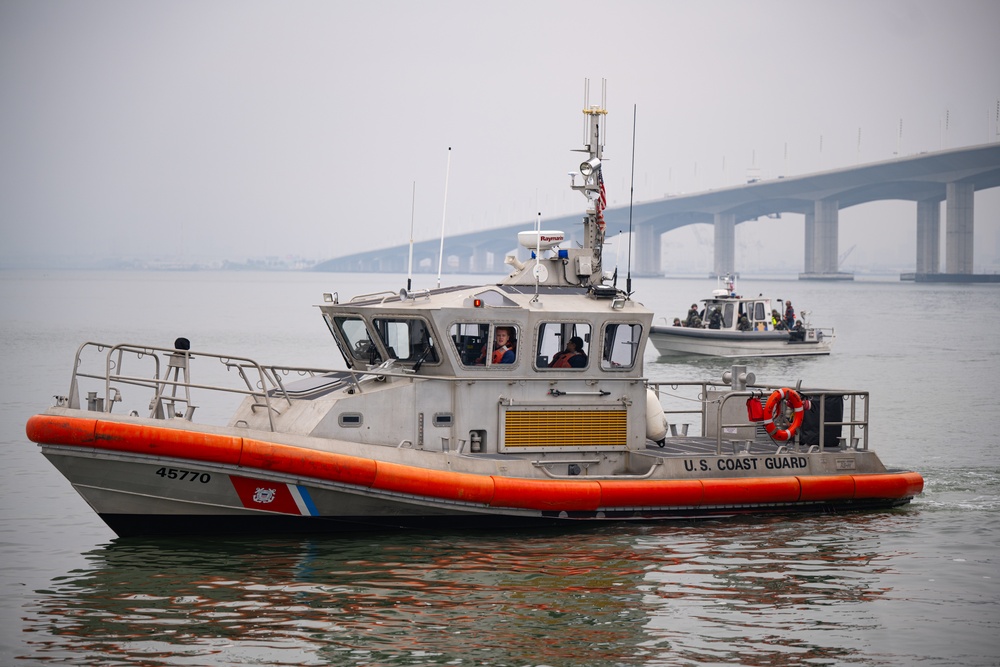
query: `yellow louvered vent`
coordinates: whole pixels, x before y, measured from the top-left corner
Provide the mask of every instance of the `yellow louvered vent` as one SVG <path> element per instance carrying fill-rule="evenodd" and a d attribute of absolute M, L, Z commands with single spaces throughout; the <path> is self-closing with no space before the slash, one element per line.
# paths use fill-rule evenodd
<path fill-rule="evenodd" d="M 546 448 L 551 447 L 625 447 L 627 443 L 627 413 L 625 409 L 613 410 L 582 410 L 578 411 L 562 410 L 506 410 L 504 422 L 504 443 L 505 448 L 518 447 Z"/>

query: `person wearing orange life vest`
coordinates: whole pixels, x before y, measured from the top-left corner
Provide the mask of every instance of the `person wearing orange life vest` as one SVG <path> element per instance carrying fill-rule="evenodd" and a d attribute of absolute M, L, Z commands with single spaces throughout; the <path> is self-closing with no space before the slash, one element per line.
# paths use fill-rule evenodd
<path fill-rule="evenodd" d="M 584 343 L 581 337 L 574 336 L 570 338 L 566 345 L 564 350 L 556 354 L 549 366 L 552 368 L 582 368 L 586 366 L 587 362 L 587 356 L 583 351 Z"/>
<path fill-rule="evenodd" d="M 516 340 L 512 328 L 508 327 L 497 327 L 495 330 L 495 338 L 493 347 L 491 360 L 492 364 L 509 364 L 514 362 L 516 357 Z M 476 363 L 479 364 L 485 364 L 488 346 L 484 346 L 482 353 Z"/>

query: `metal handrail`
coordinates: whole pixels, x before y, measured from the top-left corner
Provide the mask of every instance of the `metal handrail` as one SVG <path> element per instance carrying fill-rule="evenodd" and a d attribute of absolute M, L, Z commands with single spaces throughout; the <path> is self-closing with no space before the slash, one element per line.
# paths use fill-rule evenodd
<path fill-rule="evenodd" d="M 750 385 L 746 391 L 731 392 L 731 386 L 723 382 L 701 381 L 689 381 L 685 382 L 648 382 L 647 386 L 654 390 L 659 398 L 661 387 L 668 386 L 674 389 L 684 386 L 700 388 L 697 409 L 687 410 L 664 410 L 664 414 L 678 414 L 695 415 L 701 418 L 702 436 L 715 438 L 718 456 L 722 451 L 722 434 L 726 428 L 757 426 L 756 423 L 749 420 L 733 423 L 723 423 L 721 418 L 723 406 L 728 400 L 739 397 L 748 398 L 763 392 L 771 392 L 787 385 L 774 385 L 758 384 Z M 825 447 L 826 426 L 849 426 L 848 442 L 853 443 L 860 430 L 861 449 L 868 450 L 870 393 L 866 391 L 853 390 L 797 388 L 797 392 L 819 399 L 819 448 Z M 826 399 L 831 396 L 835 396 L 841 399 L 850 399 L 845 411 L 847 418 L 837 421 L 826 421 Z M 709 402 L 716 403 L 716 427 L 714 435 L 706 433 Z M 718 401 L 708 401 L 707 396 L 709 388 L 722 390 L 729 392 Z M 861 400 L 861 415 L 857 414 Z"/>

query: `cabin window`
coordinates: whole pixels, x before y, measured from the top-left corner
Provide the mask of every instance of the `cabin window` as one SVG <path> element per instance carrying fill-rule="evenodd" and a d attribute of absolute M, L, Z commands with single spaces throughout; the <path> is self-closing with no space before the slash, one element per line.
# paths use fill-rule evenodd
<path fill-rule="evenodd" d="M 577 368 L 586 368 L 589 364 L 589 356 L 591 337 L 591 327 L 589 323 L 575 322 L 544 322 L 539 327 L 535 363 L 538 370 Z M 573 349 L 568 351 L 567 346 Z"/>
<path fill-rule="evenodd" d="M 461 362 L 464 366 L 480 366 L 509 365 L 515 362 L 518 354 L 519 328 L 513 324 L 501 323 L 458 323 L 451 326 L 449 333 L 455 346 Z"/>
<path fill-rule="evenodd" d="M 762 322 L 766 321 L 767 317 L 765 308 L 765 304 L 762 302 L 756 302 L 752 305 L 754 306 L 754 311 L 753 319 L 758 322 Z"/>
<path fill-rule="evenodd" d="M 723 314 L 723 328 L 728 329 L 732 327 L 734 320 L 734 304 L 728 302 L 725 306 Z"/>
<path fill-rule="evenodd" d="M 373 323 L 377 334 L 382 341 L 390 357 L 406 362 L 438 363 L 439 359 L 429 327 L 423 320 L 415 318 L 374 318 Z"/>
<path fill-rule="evenodd" d="M 601 364 L 602 368 L 608 370 L 622 370 L 634 367 L 641 343 L 642 327 L 638 324 L 615 323 L 607 325 L 604 330 L 604 335 Z"/>
<path fill-rule="evenodd" d="M 382 359 L 379 351 L 373 340 L 363 319 L 356 317 L 343 316 L 334 318 L 334 323 L 347 345 L 345 356 L 349 355 L 354 359 L 372 364 L 380 363 Z"/>

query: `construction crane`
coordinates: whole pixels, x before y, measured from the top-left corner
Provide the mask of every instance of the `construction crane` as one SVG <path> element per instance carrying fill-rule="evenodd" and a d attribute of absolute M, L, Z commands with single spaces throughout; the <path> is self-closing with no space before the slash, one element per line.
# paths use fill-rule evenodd
<path fill-rule="evenodd" d="M 839 256 L 838 261 L 838 271 L 842 265 L 851 254 L 853 250 L 858 246 L 853 245 Z"/>

